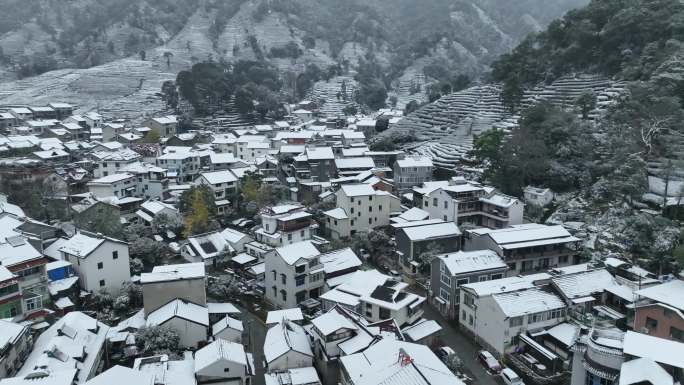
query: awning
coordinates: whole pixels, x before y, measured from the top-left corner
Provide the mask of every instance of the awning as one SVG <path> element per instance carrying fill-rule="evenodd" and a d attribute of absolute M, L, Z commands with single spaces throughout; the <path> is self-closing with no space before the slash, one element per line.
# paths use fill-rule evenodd
<path fill-rule="evenodd" d="M 409 308 L 412 309 L 416 308 L 424 302 L 426 298 L 424 297 L 422 297 L 420 298 L 409 305 Z"/>
<path fill-rule="evenodd" d="M 574 299 L 571 301 L 575 304 L 578 304 L 590 302 L 597 300 L 592 296 L 585 296 L 587 297 L 582 297 Z"/>
<path fill-rule="evenodd" d="M 606 306 L 602 305 L 598 305 L 598 306 L 593 307 L 593 309 L 602 314 L 614 320 L 619 320 L 627 317 L 623 314 Z"/>
<path fill-rule="evenodd" d="M 528 336 L 524 334 L 519 335 L 520 340 L 539 353 L 551 361 L 558 359 L 558 357 L 553 353 L 538 343 Z"/>
<path fill-rule="evenodd" d="M 443 305 L 446 305 L 446 301 L 439 297 L 434 297 L 436 302 L 437 302 Z"/>

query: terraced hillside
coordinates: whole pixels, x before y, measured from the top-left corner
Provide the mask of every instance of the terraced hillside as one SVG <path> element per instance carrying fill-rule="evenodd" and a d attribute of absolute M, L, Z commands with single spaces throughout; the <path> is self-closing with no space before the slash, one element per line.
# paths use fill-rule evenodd
<path fill-rule="evenodd" d="M 478 85 L 443 97 L 438 100 L 423 107 L 408 116 L 383 134 L 396 137 L 407 136 L 414 136 L 418 141 L 405 146 L 407 150 L 432 157 L 436 165 L 446 168 L 453 168 L 472 147 L 473 137 L 492 128 L 498 128 L 507 131 L 517 126 L 519 116 L 510 114 L 504 107 L 500 98 L 501 88 L 497 85 Z M 597 75 L 578 74 L 580 75 L 563 77 L 549 85 L 541 85 L 526 92 L 523 101 L 525 107 L 544 100 L 562 108 L 570 109 L 575 108 L 575 100 L 586 91 L 596 94 L 597 103 L 596 108 L 590 112 L 589 117 L 595 119 L 599 118 L 604 110 L 615 101 L 624 92 L 625 82 L 611 80 Z"/>
<path fill-rule="evenodd" d="M 354 91 L 358 88 L 355 80 L 349 76 L 338 76 L 326 81 L 320 81 L 315 83 L 311 91 L 307 94 L 306 99 L 314 101 L 326 101 L 319 110 L 322 115 L 329 117 L 334 117 L 342 114 L 345 107 L 356 104 L 354 101 Z"/>

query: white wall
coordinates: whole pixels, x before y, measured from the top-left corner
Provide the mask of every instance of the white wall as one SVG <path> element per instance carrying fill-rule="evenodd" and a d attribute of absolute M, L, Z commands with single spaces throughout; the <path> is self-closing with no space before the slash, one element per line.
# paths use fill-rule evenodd
<path fill-rule="evenodd" d="M 111 294 L 118 294 L 124 282 L 130 282 L 131 278 L 130 273 L 128 245 L 106 240 L 86 258 L 80 258 L 73 256 L 66 258 L 72 265 L 79 277 L 79 281 L 82 288 L 87 291 L 96 292 L 104 288 Z M 113 252 L 118 251 L 118 258 L 113 260 Z M 100 280 L 105 280 L 105 286 L 100 286 Z M 102 262 L 102 269 L 98 269 L 98 263 Z"/>
<path fill-rule="evenodd" d="M 204 278 L 198 279 L 188 279 L 165 282 L 147 283 L 142 285 L 144 306 L 145 312 L 148 314 L 175 299 L 183 299 L 199 305 L 206 305 L 206 291 Z"/>
<path fill-rule="evenodd" d="M 220 338 L 228 341 L 237 343 L 242 344 L 242 332 L 238 330 L 227 327 L 220 332 L 214 335 L 215 338 Z"/>
<path fill-rule="evenodd" d="M 195 348 L 200 341 L 207 341 L 207 329 L 205 326 L 194 323 L 178 317 L 175 317 L 162 324 L 168 326 L 179 333 L 180 337 L 180 346 L 188 348 Z"/>
<path fill-rule="evenodd" d="M 299 352 L 293 351 L 292 350 L 287 353 L 279 357 L 272 362 L 268 363 L 267 372 L 270 372 L 284 370 L 295 368 L 309 367 L 313 365 L 313 360 L 311 356 L 308 356 Z"/>

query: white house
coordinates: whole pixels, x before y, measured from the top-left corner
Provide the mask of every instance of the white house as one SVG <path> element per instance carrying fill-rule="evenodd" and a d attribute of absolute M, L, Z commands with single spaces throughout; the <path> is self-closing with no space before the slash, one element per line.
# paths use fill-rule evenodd
<path fill-rule="evenodd" d="M 173 149 L 158 157 L 156 161 L 157 165 L 168 170 L 167 174 L 169 178 L 175 178 L 180 182 L 191 182 L 201 170 L 200 153 L 191 149 Z"/>
<path fill-rule="evenodd" d="M 33 344 L 33 338 L 30 332 L 29 326 L 4 320 L 0 320 L 0 351 L 3 352 L 0 358 L 0 378 L 5 378 L 13 376 L 24 364 L 24 360 L 29 354 Z M 2 287 L 3 291 L 7 291 L 7 287 Z M 4 269 L 7 271 L 3 266 L 0 270 Z"/>
<path fill-rule="evenodd" d="M 181 247 L 181 255 L 188 260 L 195 262 L 202 262 L 208 265 L 214 265 L 219 262 L 223 261 L 227 261 L 228 257 L 233 254 L 243 252 L 247 243 L 254 240 L 245 234 L 233 229 L 227 228 L 220 232 L 216 231 L 189 237 L 187 243 Z"/>
<path fill-rule="evenodd" d="M 389 223 L 391 208 L 391 194 L 384 191 L 374 190 L 369 184 L 351 184 L 349 185 L 342 185 L 340 189 L 335 193 L 336 197 L 337 208 L 325 212 L 326 219 L 325 225 L 326 229 L 334 239 L 345 238 L 350 236 L 358 232 L 367 232 L 377 227 L 387 226 Z"/>
<path fill-rule="evenodd" d="M 165 216 L 168 220 L 178 222 L 176 223 L 181 223 L 181 216 L 179 210 L 173 205 L 159 201 L 151 200 L 141 204 L 140 209 L 136 213 L 144 225 L 151 225 L 154 221 L 154 220 Z"/>
<path fill-rule="evenodd" d="M 111 150 L 101 151 L 96 151 L 90 154 L 90 156 L 93 162 L 93 174 L 95 178 L 101 178 L 116 173 L 121 169 L 131 164 L 138 162 L 142 159 L 141 155 L 129 149 L 120 149 L 112 151 Z"/>
<path fill-rule="evenodd" d="M 423 314 L 422 306 L 426 298 L 413 293 L 405 291 L 406 284 L 394 281 L 386 281 L 385 284 L 378 286 L 369 294 L 365 294 L 360 298 L 362 313 L 370 322 L 377 322 L 392 319 L 400 326 L 411 324 L 420 319 Z"/>
<path fill-rule="evenodd" d="M 237 343 L 242 343 L 242 335 L 244 331 L 242 322 L 229 316 L 225 316 L 224 318 L 212 325 L 212 336 L 216 339 L 221 339 Z"/>
<path fill-rule="evenodd" d="M 213 194 L 220 215 L 224 212 L 220 211 L 237 196 L 239 180 L 231 170 L 220 170 L 220 171 L 206 172 L 200 173 L 194 182 L 197 185 L 207 186 Z"/>
<path fill-rule="evenodd" d="M 274 247 L 282 246 L 311 239 L 318 226 L 313 219 L 313 215 L 307 211 L 305 207 L 299 204 L 290 204 L 286 205 L 272 206 L 263 209 L 260 214 L 262 222 L 261 227 L 255 232 L 257 241 L 261 242 Z"/>
<path fill-rule="evenodd" d="M 544 207 L 548 205 L 553 201 L 554 197 L 554 193 L 548 188 L 541 188 L 530 186 L 528 186 L 523 190 L 525 202 L 528 204 L 533 205 L 540 207 Z"/>
<path fill-rule="evenodd" d="M 137 182 L 136 178 L 133 174 L 125 173 L 117 173 L 90 181 L 87 185 L 90 192 L 97 198 L 105 198 L 114 197 L 119 198 L 132 197 L 136 196 L 137 188 Z"/>
<path fill-rule="evenodd" d="M 310 298 L 318 298 L 323 291 L 325 274 L 324 267 L 319 258 L 321 252 L 309 241 L 304 241 L 277 248 L 274 253 L 267 255 L 265 261 L 265 298 L 274 305 L 281 308 L 291 308 Z"/>
<path fill-rule="evenodd" d="M 477 336 L 479 341 L 500 356 L 515 349 L 518 334 L 542 329 L 564 322 L 567 310 L 566 304 L 560 296 L 553 291 L 547 283 L 551 277 L 547 274 L 541 273 L 536 275 L 521 277 L 514 277 L 468 284 L 460 286 L 460 323 L 467 332 Z"/>
<path fill-rule="evenodd" d="M 429 157 L 423 156 L 414 156 L 396 160 L 393 167 L 395 185 L 396 191 L 403 191 L 411 189 L 414 186 L 420 185 L 424 182 L 432 180 L 432 173 L 434 166 L 432 161 Z"/>
<path fill-rule="evenodd" d="M 313 363 L 313 355 L 309 341 L 309 338 L 303 327 L 288 320 L 284 320 L 272 326 L 267 332 L 264 343 L 263 349 L 267 372 L 280 371 L 294 368 L 311 367 Z"/>
<path fill-rule="evenodd" d="M 516 198 L 499 193 L 495 188 L 461 178 L 452 178 L 446 185 L 434 183 L 426 183 L 421 187 L 413 187 L 413 197 L 415 206 L 430 213 L 430 217 L 455 222 L 459 225 L 467 223 L 490 228 L 504 228 L 509 226 L 523 223 L 524 204 Z"/>
<path fill-rule="evenodd" d="M 195 377 L 198 383 L 203 384 L 207 383 L 225 385 L 249 385 L 251 382 L 251 377 L 255 375 L 255 369 L 252 354 L 245 352 L 243 345 L 221 339 L 218 339 L 195 352 L 194 356 L 195 366 Z"/>
<path fill-rule="evenodd" d="M 322 384 L 314 367 L 306 367 L 304 368 L 296 368 L 285 370 L 286 371 L 274 372 L 265 374 L 265 385 L 320 385 Z"/>
<path fill-rule="evenodd" d="M 186 348 L 193 348 L 198 347 L 199 343 L 207 340 L 207 331 L 209 326 L 208 307 L 198 305 L 181 299 L 175 299 L 153 311 L 146 315 L 146 325 L 149 327 L 154 326 L 165 325 L 176 331 L 180 336 L 180 345 Z"/>
<path fill-rule="evenodd" d="M 125 282 L 130 282 L 129 252 L 127 243 L 123 241 L 97 234 L 81 231 L 64 243 L 59 249 L 62 259 L 71 263 L 79 278 L 81 288 L 90 292 L 95 292 L 104 289 L 113 294 L 118 293 Z"/>

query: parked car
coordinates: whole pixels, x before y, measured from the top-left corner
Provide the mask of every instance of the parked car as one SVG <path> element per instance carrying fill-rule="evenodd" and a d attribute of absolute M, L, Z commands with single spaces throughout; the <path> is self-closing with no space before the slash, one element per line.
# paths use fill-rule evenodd
<path fill-rule="evenodd" d="M 451 348 L 447 346 L 444 346 L 437 349 L 436 353 L 435 353 L 440 360 L 446 363 L 449 356 L 455 354 L 455 351 Z"/>
<path fill-rule="evenodd" d="M 495 357 L 489 352 L 485 350 L 483 350 L 478 353 L 478 358 L 488 371 L 492 373 L 499 373 L 502 369 L 501 365 Z"/>
<path fill-rule="evenodd" d="M 506 385 L 524 385 L 524 383 L 521 378 L 521 377 L 516 374 L 512 369 L 508 368 L 505 368 L 501 370 L 501 376 L 503 380 Z"/>

